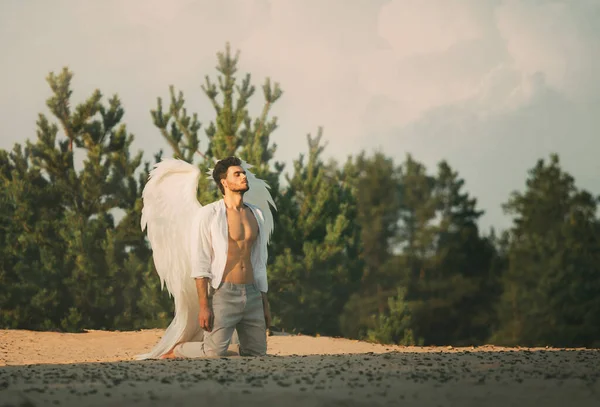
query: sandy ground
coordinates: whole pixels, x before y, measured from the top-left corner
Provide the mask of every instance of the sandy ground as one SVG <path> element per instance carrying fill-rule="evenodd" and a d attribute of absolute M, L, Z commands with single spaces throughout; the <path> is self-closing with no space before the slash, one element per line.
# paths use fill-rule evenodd
<path fill-rule="evenodd" d="M 269 336 L 268 356 L 260 358 L 235 357 L 188 360 L 135 361 L 135 356 L 150 349 L 162 335 L 162 329 L 127 332 L 90 331 L 82 334 L 0 330 L 0 406 L 36 406 L 51 405 L 74 406 L 132 405 L 141 406 L 218 406 L 222 405 L 241 406 L 310 406 L 534 406 L 600 406 L 600 350 L 578 349 L 538 349 L 486 347 L 457 348 L 384 346 L 337 338 L 298 336 Z"/>

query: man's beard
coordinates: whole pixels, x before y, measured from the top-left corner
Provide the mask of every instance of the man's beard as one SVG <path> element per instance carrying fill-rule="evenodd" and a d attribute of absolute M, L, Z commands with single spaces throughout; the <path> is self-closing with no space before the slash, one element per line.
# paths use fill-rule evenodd
<path fill-rule="evenodd" d="M 235 192 L 243 194 L 249 190 L 249 185 L 246 184 L 246 185 L 243 184 L 238 187 L 239 188 L 233 189 L 230 191 Z"/>

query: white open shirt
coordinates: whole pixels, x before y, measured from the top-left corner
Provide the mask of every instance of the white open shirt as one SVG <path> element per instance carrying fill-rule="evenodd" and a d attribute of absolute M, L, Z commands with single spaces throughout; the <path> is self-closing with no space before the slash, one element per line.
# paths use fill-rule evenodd
<path fill-rule="evenodd" d="M 202 207 L 199 212 L 199 216 L 194 221 L 194 234 L 191 240 L 191 278 L 211 278 L 211 285 L 215 290 L 220 286 L 227 260 L 229 236 L 225 203 L 222 199 Z M 265 293 L 268 291 L 266 267 L 268 257 L 267 244 L 267 238 L 263 230 L 264 219 L 262 211 L 257 207 L 248 203 L 244 204 L 251 209 L 257 221 L 259 230 L 258 236 L 252 247 L 251 259 L 254 275 L 254 280 L 258 290 Z"/>

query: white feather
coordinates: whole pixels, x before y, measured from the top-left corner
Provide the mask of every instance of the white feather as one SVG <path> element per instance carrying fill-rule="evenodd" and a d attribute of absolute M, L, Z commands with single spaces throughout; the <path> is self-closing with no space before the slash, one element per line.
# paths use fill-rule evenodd
<path fill-rule="evenodd" d="M 137 356 L 138 359 L 157 358 L 166 353 L 178 343 L 189 339 L 196 334 L 199 328 L 198 317 L 198 299 L 194 279 L 190 278 L 191 268 L 191 243 L 194 221 L 201 213 L 201 206 L 197 199 L 197 189 L 200 172 L 198 168 L 182 160 L 165 159 L 154 166 L 142 195 L 144 206 L 142 210 L 141 223 L 142 230 L 146 229 L 153 253 L 154 264 L 160 279 L 162 289 L 166 288 L 175 301 L 174 318 L 162 338 L 149 353 Z"/>
<path fill-rule="evenodd" d="M 273 215 L 269 206 L 270 204 L 276 211 L 277 209 L 269 190 L 270 186 L 263 180 L 256 177 L 250 170 L 253 166 L 242 160 L 242 167 L 246 172 L 249 189 L 244 195 L 244 201 L 256 206 L 261 209 L 265 220 L 264 223 L 264 229 L 268 238 L 270 238 L 274 229 L 274 222 Z"/>

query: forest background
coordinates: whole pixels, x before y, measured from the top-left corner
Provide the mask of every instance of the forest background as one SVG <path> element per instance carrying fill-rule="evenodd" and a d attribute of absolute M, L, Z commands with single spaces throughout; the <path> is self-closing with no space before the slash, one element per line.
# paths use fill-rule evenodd
<path fill-rule="evenodd" d="M 140 228 L 141 193 L 153 164 L 163 157 L 177 157 L 207 170 L 217 158 L 236 155 L 255 165 L 253 172 L 269 182 L 276 206 L 275 230 L 269 250 L 269 297 L 276 327 L 291 333 L 337 336 L 396 344 L 447 345 L 600 346 L 600 222 L 596 212 L 599 198 L 578 187 L 573 177 L 562 169 L 557 153 L 532 163 L 524 191 L 513 191 L 502 207 L 513 218 L 510 229 L 481 231 L 477 224 L 483 213 L 450 163 L 441 160 L 436 168 L 427 168 L 409 153 L 401 161 L 382 152 L 359 152 L 343 162 L 322 159 L 327 140 L 321 129 L 307 136 L 307 151 L 299 155 L 290 169 L 276 159 L 278 147 L 270 140 L 279 125 L 271 111 L 284 92 L 267 78 L 257 93 L 249 74 L 238 73 L 239 53 L 233 55 L 228 45 L 218 55 L 216 80 L 206 76 L 202 89 L 214 108 L 214 117 L 201 121 L 186 103 L 183 93 L 170 86 L 170 100 L 159 99 L 149 116 L 156 128 L 156 137 L 164 137 L 172 151 L 132 152 L 133 135 L 127 131 L 125 113 L 117 94 L 107 99 L 98 89 L 85 102 L 72 106 L 71 71 L 67 68 L 46 77 L 53 94 L 46 102 L 51 115 L 39 114 L 36 138 L 0 152 L 0 327 L 77 332 L 84 329 L 129 330 L 167 326 L 172 317 L 172 299 L 160 287 L 149 243 Z M 217 190 L 207 178 L 199 183 L 199 200 L 203 205 L 219 198 Z M 262 111 L 254 118 L 247 107 L 258 92 L 264 100 Z"/>

